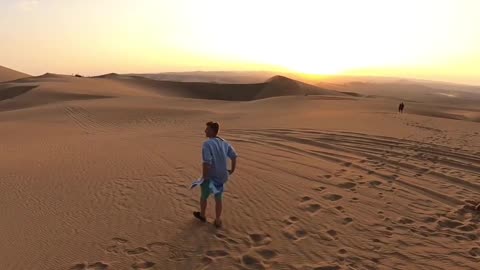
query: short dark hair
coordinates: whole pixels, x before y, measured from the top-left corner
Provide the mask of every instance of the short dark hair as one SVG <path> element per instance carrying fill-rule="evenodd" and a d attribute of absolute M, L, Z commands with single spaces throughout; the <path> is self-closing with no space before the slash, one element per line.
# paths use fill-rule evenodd
<path fill-rule="evenodd" d="M 216 134 L 218 134 L 220 127 L 218 123 L 216 122 L 211 121 L 206 123 L 207 127 L 211 128 Z"/>

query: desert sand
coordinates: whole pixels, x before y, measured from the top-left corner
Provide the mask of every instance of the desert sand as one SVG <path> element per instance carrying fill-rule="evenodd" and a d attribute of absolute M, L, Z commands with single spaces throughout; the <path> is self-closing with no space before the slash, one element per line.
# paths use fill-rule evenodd
<path fill-rule="evenodd" d="M 0 66 L 0 82 L 12 81 L 15 80 L 23 78 L 30 77 L 30 75 L 20 72 L 7 68 L 6 67 Z"/>
<path fill-rule="evenodd" d="M 409 90 L 404 115 L 396 112 L 400 94 L 382 96 L 364 85 L 356 88 L 343 83 L 336 89 L 315 86 L 280 77 L 249 84 L 222 84 L 181 81 L 157 81 L 137 76 L 110 74 L 93 78 L 78 78 L 62 75 L 46 74 L 0 83 L 0 122 L 1 128 L 0 161 L 0 255 L 1 269 L 72 269 L 292 269 L 305 270 L 366 269 L 478 269 L 480 262 L 479 224 L 480 214 L 474 207 L 480 202 L 480 132 L 478 99 L 480 93 L 454 96 L 418 94 Z M 211 120 L 221 122 L 221 136 L 233 144 L 240 156 L 237 170 L 226 187 L 223 229 L 200 223 L 191 216 L 197 208 L 199 191 L 189 189 L 190 183 L 200 175 L 204 123 Z M 211 201 L 207 215 L 211 222 L 214 213 Z"/>

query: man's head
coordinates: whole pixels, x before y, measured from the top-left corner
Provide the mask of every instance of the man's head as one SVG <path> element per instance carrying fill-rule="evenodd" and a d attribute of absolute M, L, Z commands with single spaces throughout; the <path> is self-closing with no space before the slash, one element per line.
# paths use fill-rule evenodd
<path fill-rule="evenodd" d="M 216 137 L 218 133 L 220 128 L 218 123 L 216 122 L 208 122 L 207 124 L 206 122 L 206 126 L 205 133 L 206 137 L 211 138 Z"/>

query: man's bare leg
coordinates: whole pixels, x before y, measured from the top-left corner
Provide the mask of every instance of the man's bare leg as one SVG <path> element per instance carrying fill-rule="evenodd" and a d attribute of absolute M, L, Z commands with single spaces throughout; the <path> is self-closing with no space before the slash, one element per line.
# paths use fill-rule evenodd
<path fill-rule="evenodd" d="M 221 196 L 220 198 L 215 198 L 216 206 L 216 215 L 215 224 L 217 227 L 221 226 L 221 217 L 223 205 Z"/>
<path fill-rule="evenodd" d="M 200 213 L 201 217 L 206 217 L 206 216 L 207 200 L 205 199 L 200 199 Z"/>

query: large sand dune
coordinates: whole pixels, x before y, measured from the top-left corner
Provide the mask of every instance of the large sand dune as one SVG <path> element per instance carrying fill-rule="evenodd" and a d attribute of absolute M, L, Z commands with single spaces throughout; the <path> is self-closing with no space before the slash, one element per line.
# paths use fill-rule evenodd
<path fill-rule="evenodd" d="M 130 76 L 111 75 L 100 78 L 82 78 L 48 74 L 0 85 L 0 122 L 2 126 L 0 200 L 1 207 L 0 232 L 2 269 L 72 269 L 296 269 L 300 270 L 355 269 L 478 269 L 480 257 L 479 230 L 480 212 L 474 208 L 480 201 L 480 125 L 473 121 L 431 117 L 444 112 L 444 104 L 413 102 L 407 104 L 407 114 L 396 114 L 397 99 L 377 97 L 357 97 L 330 92 L 281 77 L 253 86 L 167 82 L 157 82 Z M 228 185 L 225 200 L 224 228 L 217 230 L 210 224 L 199 224 L 190 214 L 197 208 L 198 190 L 188 190 L 189 184 L 200 175 L 200 147 L 203 140 L 204 122 L 217 119 L 222 125 L 222 136 L 231 142 L 240 154 L 238 170 Z M 210 220 L 213 214 L 211 207 L 208 216 Z"/>
<path fill-rule="evenodd" d="M 113 74 L 106 74 L 96 78 L 106 78 L 117 81 L 123 82 L 134 87 L 140 88 L 149 89 L 164 96 L 170 96 L 203 99 L 212 99 L 236 101 L 248 101 L 265 98 L 282 96 L 305 95 L 329 95 L 342 96 L 345 94 L 332 90 L 324 89 L 282 76 L 275 76 L 262 83 L 243 83 L 239 84 L 200 82 L 187 82 L 154 80 L 139 76 L 133 76 Z"/>
<path fill-rule="evenodd" d="M 0 82 L 3 82 L 16 80 L 22 78 L 29 77 L 30 75 L 13 70 L 2 66 L 0 66 Z"/>

